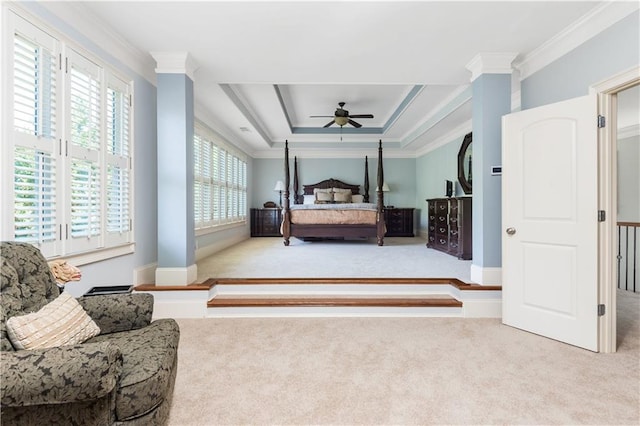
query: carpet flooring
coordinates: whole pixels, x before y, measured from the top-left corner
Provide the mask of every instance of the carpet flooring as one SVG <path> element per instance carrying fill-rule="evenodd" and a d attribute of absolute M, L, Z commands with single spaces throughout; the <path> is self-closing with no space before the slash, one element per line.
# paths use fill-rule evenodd
<path fill-rule="evenodd" d="M 640 296 L 630 293 L 619 297 L 619 346 L 617 354 L 597 354 L 502 325 L 498 319 L 423 318 L 300 318 L 178 319 L 182 332 L 179 350 L 178 373 L 169 424 L 177 426 L 198 425 L 316 425 L 543 424 L 566 425 L 573 424 L 640 425 Z"/>
<path fill-rule="evenodd" d="M 640 295 L 621 291 L 618 297 L 618 353 L 598 354 L 502 325 L 499 319 L 425 318 L 274 318 L 178 319 L 181 329 L 178 371 L 169 424 L 175 426 L 202 425 L 299 425 L 554 424 L 640 425 Z M 468 281 L 469 264 L 424 247 L 422 239 L 387 239 L 384 247 L 358 242 L 337 242 L 313 246 L 311 250 L 300 250 L 302 242 L 283 247 L 281 239 L 252 239 L 198 262 L 199 277 L 324 276 L 436 276 L 453 277 Z"/>

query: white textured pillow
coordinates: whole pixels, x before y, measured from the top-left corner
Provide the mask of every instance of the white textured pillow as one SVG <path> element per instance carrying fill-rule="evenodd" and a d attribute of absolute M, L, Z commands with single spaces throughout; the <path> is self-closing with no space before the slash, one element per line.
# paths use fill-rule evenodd
<path fill-rule="evenodd" d="M 315 196 L 313 195 L 304 195 L 303 202 L 303 204 L 314 204 L 315 200 Z"/>
<path fill-rule="evenodd" d="M 364 196 L 361 194 L 356 194 L 352 195 L 352 202 L 355 203 L 363 203 L 364 201 Z"/>
<path fill-rule="evenodd" d="M 18 349 L 37 349 L 68 345 L 79 344 L 100 333 L 99 328 L 74 297 L 67 293 L 62 293 L 60 296 L 40 309 L 39 311 L 20 316 L 11 317 L 6 322 L 8 336 L 14 347 Z"/>
<path fill-rule="evenodd" d="M 352 193 L 352 190 L 348 188 L 334 188 L 336 187 L 332 188 L 332 192 L 337 193 Z"/>

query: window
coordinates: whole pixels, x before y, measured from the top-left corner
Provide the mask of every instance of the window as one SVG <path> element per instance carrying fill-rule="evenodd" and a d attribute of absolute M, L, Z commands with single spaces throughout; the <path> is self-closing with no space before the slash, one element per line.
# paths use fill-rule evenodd
<path fill-rule="evenodd" d="M 195 128 L 194 137 L 194 212 L 196 229 L 201 229 L 233 223 L 246 222 L 247 196 L 246 173 L 246 161 L 220 141 L 211 131 L 199 123 Z"/>
<path fill-rule="evenodd" d="M 10 141 L 8 168 L 13 170 L 12 178 L 4 189 L 16 208 L 8 226 L 2 230 L 3 238 L 32 243 L 38 246 L 47 257 L 79 254 L 119 246 L 132 242 L 131 215 L 132 176 L 131 161 L 131 85 L 103 64 L 81 53 L 60 37 L 55 37 L 14 14 L 9 14 L 13 38 L 11 90 L 13 131 L 9 133 Z"/>

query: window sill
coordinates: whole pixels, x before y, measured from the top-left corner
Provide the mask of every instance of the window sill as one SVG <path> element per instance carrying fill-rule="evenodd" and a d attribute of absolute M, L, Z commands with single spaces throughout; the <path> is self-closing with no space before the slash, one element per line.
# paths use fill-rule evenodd
<path fill-rule="evenodd" d="M 64 259 L 75 266 L 80 266 L 88 264 L 106 260 L 117 257 L 134 253 L 135 249 L 135 243 L 129 243 L 119 246 L 101 249 L 93 250 L 87 252 L 71 254 L 64 256 L 59 256 L 51 257 L 46 260 L 50 261 L 56 259 Z"/>

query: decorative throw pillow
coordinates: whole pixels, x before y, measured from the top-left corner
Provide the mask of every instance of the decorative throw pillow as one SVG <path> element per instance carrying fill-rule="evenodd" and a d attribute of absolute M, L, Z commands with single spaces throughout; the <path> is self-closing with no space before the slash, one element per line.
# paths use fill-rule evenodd
<path fill-rule="evenodd" d="M 320 193 L 330 193 L 332 192 L 332 188 L 314 188 L 314 195 Z"/>
<path fill-rule="evenodd" d="M 334 188 L 336 187 L 332 188 L 332 192 L 337 193 L 347 193 L 351 194 L 352 192 L 352 190 L 348 188 Z"/>
<path fill-rule="evenodd" d="M 316 203 L 320 202 L 329 203 L 333 202 L 333 194 L 330 192 L 317 192 L 315 195 L 315 199 Z"/>
<path fill-rule="evenodd" d="M 15 349 L 39 349 L 67 345 L 79 344 L 100 333 L 99 328 L 74 297 L 67 293 L 62 293 L 60 296 L 40 309 L 39 311 L 20 316 L 11 317 L 5 322 L 9 338 Z"/>
<path fill-rule="evenodd" d="M 345 193 L 347 192 L 338 192 L 333 194 L 335 204 L 336 203 L 351 203 L 352 199 L 352 195 L 351 192 Z"/>
<path fill-rule="evenodd" d="M 361 194 L 355 194 L 353 195 L 352 196 L 352 203 L 363 203 L 364 201 L 364 196 Z"/>

